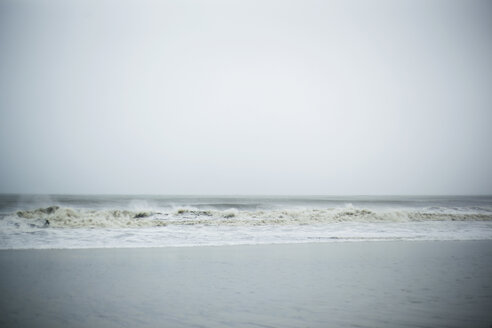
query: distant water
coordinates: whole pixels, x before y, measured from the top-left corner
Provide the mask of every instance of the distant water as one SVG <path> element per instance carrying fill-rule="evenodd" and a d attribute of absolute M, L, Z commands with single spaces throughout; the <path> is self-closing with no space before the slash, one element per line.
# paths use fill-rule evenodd
<path fill-rule="evenodd" d="M 492 239 L 492 196 L 353 196 L 349 197 L 319 196 L 213 196 L 161 196 L 41 195 L 0 195 L 0 248 L 88 248 L 111 247 L 148 247 L 288 243 L 364 241 L 369 240 L 481 240 Z"/>

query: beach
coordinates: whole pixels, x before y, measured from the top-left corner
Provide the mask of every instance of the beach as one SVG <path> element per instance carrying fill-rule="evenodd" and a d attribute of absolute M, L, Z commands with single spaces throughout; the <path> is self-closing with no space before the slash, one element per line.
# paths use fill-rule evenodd
<path fill-rule="evenodd" d="M 402 1 L 372 0 L 286 1 L 0 0 L 0 314 L 0 328 L 492 328 L 492 0 Z"/>
<path fill-rule="evenodd" d="M 189 247 L 29 250 L 0 250 L 0 327 L 331 327 L 491 327 L 492 316 L 492 240 L 482 241 L 407 241 L 361 242 Z"/>

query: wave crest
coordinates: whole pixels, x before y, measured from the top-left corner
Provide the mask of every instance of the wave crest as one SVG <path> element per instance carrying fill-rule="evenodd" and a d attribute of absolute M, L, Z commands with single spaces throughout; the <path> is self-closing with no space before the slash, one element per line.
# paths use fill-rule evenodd
<path fill-rule="evenodd" d="M 474 212 L 452 212 L 433 209 L 413 211 L 407 210 L 372 210 L 349 207 L 325 209 L 295 209 L 273 210 L 240 210 L 236 209 L 218 210 L 203 210 L 191 208 L 179 208 L 165 212 L 147 211 L 78 209 L 66 207 L 52 206 L 31 210 L 22 210 L 3 218 L 4 223 L 10 223 L 18 227 L 25 226 L 36 228 L 124 228 L 155 227 L 173 225 L 257 226 L 262 225 L 306 225 L 325 224 L 345 222 L 362 222 L 366 223 L 389 222 L 457 221 L 492 221 L 492 213 Z"/>
<path fill-rule="evenodd" d="M 156 214 L 154 212 L 146 211 L 114 210 L 89 210 L 68 208 L 56 206 L 51 206 L 46 208 L 40 208 L 33 210 L 24 210 L 16 212 L 16 217 L 20 219 L 26 219 L 25 223 L 29 223 L 32 226 L 37 226 L 61 228 L 98 228 L 152 226 L 157 226 L 156 222 L 150 218 Z"/>

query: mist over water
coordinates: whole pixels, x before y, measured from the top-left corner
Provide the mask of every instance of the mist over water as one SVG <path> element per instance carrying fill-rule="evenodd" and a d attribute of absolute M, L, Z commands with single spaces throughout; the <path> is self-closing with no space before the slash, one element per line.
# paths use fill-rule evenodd
<path fill-rule="evenodd" d="M 47 194 L 260 194 L 348 195 L 427 194 L 492 194 L 492 154 L 490 150 L 492 111 L 492 37 L 492 3 L 478 0 L 328 1 L 220 1 L 172 0 L 114 1 L 2 0 L 0 4 L 0 145 L 0 192 Z"/>
<path fill-rule="evenodd" d="M 0 212 L 14 211 L 21 209 L 26 210 L 52 206 L 99 209 L 124 209 L 128 210 L 151 209 L 164 209 L 184 207 L 193 207 L 203 209 L 264 209 L 305 207 L 328 208 L 350 206 L 377 208 L 430 208 L 435 207 L 460 208 L 475 208 L 484 210 L 489 209 L 492 203 L 492 196 L 390 196 L 348 196 L 300 195 L 235 196 L 181 195 L 68 195 L 2 194 L 0 198 Z"/>

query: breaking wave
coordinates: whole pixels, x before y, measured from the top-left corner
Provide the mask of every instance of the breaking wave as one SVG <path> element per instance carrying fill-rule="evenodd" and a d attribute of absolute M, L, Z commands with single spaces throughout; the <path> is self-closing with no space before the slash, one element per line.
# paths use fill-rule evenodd
<path fill-rule="evenodd" d="M 100 210 L 88 209 L 79 209 L 67 207 L 51 206 L 50 207 L 18 211 L 3 218 L 4 223 L 18 227 L 47 228 L 124 228 L 155 227 L 175 225 L 237 226 L 303 225 L 313 225 L 346 222 L 361 222 L 365 223 L 390 222 L 458 221 L 492 221 L 492 212 L 460 211 L 436 208 L 413 210 L 378 210 L 348 207 L 325 209 L 282 209 L 261 210 L 217 209 L 205 210 L 194 208 L 181 208 L 163 211 Z"/>

